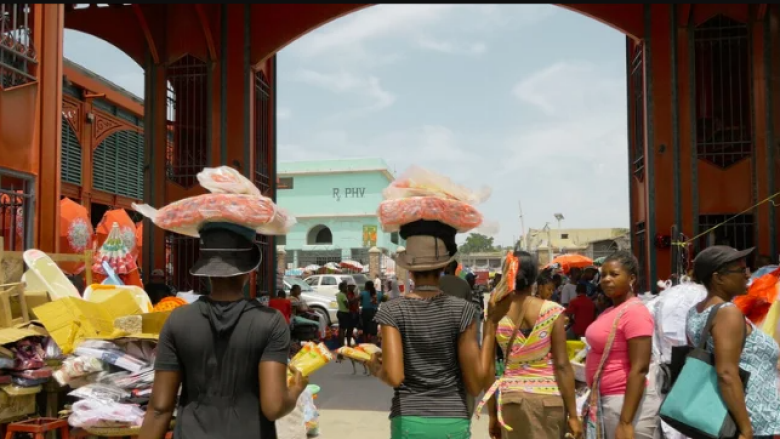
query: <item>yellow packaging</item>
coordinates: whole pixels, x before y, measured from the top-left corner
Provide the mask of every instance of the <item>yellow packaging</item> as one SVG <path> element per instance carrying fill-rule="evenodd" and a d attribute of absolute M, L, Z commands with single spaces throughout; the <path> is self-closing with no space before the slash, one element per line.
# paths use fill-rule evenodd
<path fill-rule="evenodd" d="M 330 362 L 333 358 L 332 354 L 325 345 L 321 343 L 318 345 L 308 342 L 303 344 L 303 348 L 293 357 L 290 363 L 293 367 L 301 372 L 303 376 L 308 376 L 320 369 Z M 288 384 L 292 379 L 292 374 L 288 369 Z"/>
<path fill-rule="evenodd" d="M 381 347 L 380 349 L 377 345 L 370 343 L 362 343 L 358 345 L 358 349 L 362 350 L 370 355 L 381 353 Z"/>
<path fill-rule="evenodd" d="M 371 354 L 359 349 L 355 349 L 350 347 L 343 347 L 338 349 L 338 352 L 342 355 L 350 359 L 363 362 L 369 361 L 371 358 Z"/>
<path fill-rule="evenodd" d="M 585 343 L 581 341 L 577 340 L 567 340 L 566 344 L 567 348 L 567 353 L 570 360 L 574 358 L 577 354 L 580 351 L 586 347 Z"/>

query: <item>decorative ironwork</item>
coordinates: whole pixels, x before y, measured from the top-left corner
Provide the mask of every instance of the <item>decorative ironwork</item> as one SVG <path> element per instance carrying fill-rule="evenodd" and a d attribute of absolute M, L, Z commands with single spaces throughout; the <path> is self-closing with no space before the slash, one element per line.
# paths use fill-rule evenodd
<path fill-rule="evenodd" d="M 694 30 L 694 55 L 696 130 L 696 149 L 698 158 L 724 169 L 751 156 L 753 148 L 752 115 L 748 28 L 747 24 L 738 22 L 719 14 L 706 22 Z"/>
<path fill-rule="evenodd" d="M 631 101 L 632 109 L 631 113 L 633 121 L 631 142 L 632 144 L 630 148 L 632 154 L 633 170 L 634 175 L 641 181 L 644 177 L 645 125 L 645 108 L 644 77 L 644 46 L 638 43 L 634 48 L 634 52 L 631 64 L 630 84 L 631 88 Z"/>
<path fill-rule="evenodd" d="M 166 171 L 168 179 L 186 188 L 194 186 L 197 182 L 196 175 L 205 167 L 209 166 L 208 110 L 209 112 L 208 97 L 209 92 L 208 69 L 206 62 L 190 55 L 186 55 L 167 67 L 167 125 L 170 137 L 167 145 L 166 158 Z"/>
<path fill-rule="evenodd" d="M 117 129 L 123 125 L 115 120 L 111 118 L 107 117 L 96 111 L 94 114 L 95 116 L 94 126 L 93 133 L 93 140 L 97 141 L 100 140 L 111 131 Z"/>
<path fill-rule="evenodd" d="M 255 166 L 253 182 L 264 195 L 274 198 L 273 184 L 275 179 L 273 163 L 275 159 L 272 152 L 269 126 L 271 125 L 271 88 L 263 73 L 259 70 L 255 75 Z M 273 237 L 258 235 L 257 239 L 263 253 L 263 259 L 258 271 L 258 276 L 256 284 L 256 293 L 258 297 L 269 294 L 274 290 L 276 275 L 276 268 L 273 263 L 275 250 Z"/>
<path fill-rule="evenodd" d="M 745 249 L 755 246 L 755 231 L 756 226 L 753 214 L 743 214 L 735 216 L 734 214 L 710 214 L 708 215 L 699 215 L 699 221 L 697 235 L 718 226 L 718 227 L 705 235 L 699 238 L 695 244 L 698 252 L 712 245 L 727 245 L 739 249 Z"/>
<path fill-rule="evenodd" d="M 193 266 L 199 255 L 199 240 L 196 238 L 180 235 L 170 232 L 165 232 L 166 278 L 166 282 L 175 288 L 179 291 L 192 291 L 200 293 L 208 293 L 209 284 L 204 278 L 192 276 L 189 272 L 189 268 Z"/>
<path fill-rule="evenodd" d="M 33 239 L 34 191 L 35 178 L 17 172 L 0 168 L 0 234 L 4 239 L 5 250 L 14 251 L 26 250 L 32 247 Z"/>
<path fill-rule="evenodd" d="M 33 21 L 31 4 L 18 4 L 0 3 L 0 88 L 7 88 L 27 84 L 36 80 L 35 69 L 37 62 L 37 57 L 32 39 L 31 25 Z"/>

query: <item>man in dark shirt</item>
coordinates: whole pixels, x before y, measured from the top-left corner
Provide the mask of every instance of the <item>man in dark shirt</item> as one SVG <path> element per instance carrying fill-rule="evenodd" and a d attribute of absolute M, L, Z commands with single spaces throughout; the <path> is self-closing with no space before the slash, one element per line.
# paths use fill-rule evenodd
<path fill-rule="evenodd" d="M 243 290 L 251 272 L 256 270 L 261 260 L 261 248 L 254 242 L 256 234 L 254 230 L 228 223 L 208 223 L 200 231 L 200 257 L 190 271 L 193 276 L 208 277 L 212 287 L 210 294 L 189 305 L 175 309 L 166 322 L 159 338 L 152 395 L 138 439 L 164 439 L 176 406 L 177 393 L 181 387 L 174 437 L 178 439 L 227 439 L 248 438 L 277 439 L 275 421 L 293 410 L 308 381 L 292 366 L 293 379 L 288 388 L 287 378 L 290 338 L 289 327 L 281 313 L 244 297 Z"/>
<path fill-rule="evenodd" d="M 585 335 L 585 332 L 589 325 L 595 320 L 596 314 L 596 308 L 593 300 L 586 296 L 587 288 L 585 284 L 581 283 L 576 285 L 576 297 L 571 300 L 565 312 L 573 319 L 573 323 L 567 331 L 567 340 L 578 340 Z"/>
<path fill-rule="evenodd" d="M 458 266 L 458 262 L 454 260 L 445 269 L 445 274 L 440 278 L 439 287 L 444 294 L 460 298 L 469 301 L 471 300 L 471 288 L 467 281 L 455 275 Z"/>
<path fill-rule="evenodd" d="M 143 287 L 154 306 L 166 297 L 170 297 L 175 295 L 172 288 L 166 284 L 165 279 L 164 271 L 160 269 L 154 269 L 151 274 L 149 282 Z"/>

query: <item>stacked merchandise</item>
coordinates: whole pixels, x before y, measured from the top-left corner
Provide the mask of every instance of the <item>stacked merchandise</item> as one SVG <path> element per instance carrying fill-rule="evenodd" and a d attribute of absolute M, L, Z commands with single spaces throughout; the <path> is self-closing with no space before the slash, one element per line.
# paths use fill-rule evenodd
<path fill-rule="evenodd" d="M 482 214 L 473 206 L 490 197 L 490 190 L 484 187 L 478 194 L 453 182 L 448 178 L 413 165 L 383 191 L 384 202 L 380 203 L 377 213 L 384 232 L 398 232 L 402 225 L 422 220 L 441 222 L 456 229 L 461 234 L 481 226 L 485 227 Z"/>
<path fill-rule="evenodd" d="M 152 367 L 155 356 L 155 343 L 150 341 L 124 341 L 84 340 L 75 350 L 74 354 L 64 360 L 61 368 L 54 373 L 54 377 L 61 386 L 67 385 L 74 389 L 68 395 L 77 399 L 71 408 L 72 412 L 68 419 L 70 426 L 88 429 L 101 428 L 125 428 L 140 427 L 150 398 L 154 374 Z"/>
<path fill-rule="evenodd" d="M 188 236 L 199 237 L 198 230 L 205 224 L 211 222 L 228 222 L 254 229 L 260 234 L 269 235 L 285 235 L 296 222 L 295 218 L 279 207 L 269 198 L 262 195 L 259 189 L 250 181 L 236 170 L 226 166 L 215 168 L 206 168 L 197 175 L 200 185 L 211 193 L 186 198 L 170 204 L 158 210 L 148 205 L 131 204 L 134 209 L 148 218 L 157 226 L 165 230 Z"/>
<path fill-rule="evenodd" d="M 0 346 L 0 409 L 0 421 L 34 413 L 36 409 L 35 400 L 35 395 L 41 392 L 43 385 L 48 382 L 52 374 L 52 369 L 47 366 L 47 338 L 43 336 L 29 336 L 13 342 Z"/>

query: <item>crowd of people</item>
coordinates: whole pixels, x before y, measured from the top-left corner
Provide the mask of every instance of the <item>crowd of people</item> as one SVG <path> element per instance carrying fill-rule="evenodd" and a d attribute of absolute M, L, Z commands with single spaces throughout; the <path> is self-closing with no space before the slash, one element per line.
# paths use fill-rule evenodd
<path fill-rule="evenodd" d="M 474 292 L 474 278 L 456 276 L 455 229 L 440 223 L 421 220 L 401 226 L 400 234 L 406 241 L 406 250 L 395 258 L 398 266 L 408 270 L 415 286 L 401 295 L 369 280 L 359 291 L 353 280 L 341 283 L 337 297 L 340 340 L 350 346 L 357 326 L 369 340 L 381 342 L 382 351 L 366 363 L 370 373 L 394 389 L 390 412 L 391 438 L 469 438 L 472 417 L 487 406 L 490 438 L 564 438 L 652 439 L 661 436 L 659 409 L 664 396 L 657 390 L 653 348 L 654 318 L 637 293 L 638 263 L 632 254 L 621 250 L 607 257 L 602 266 L 569 271 L 567 278 L 551 270 L 540 271 L 534 256 L 524 251 L 508 252 L 497 287 L 506 289 L 506 298 L 483 305 L 483 298 Z M 211 291 L 192 305 L 174 310 L 160 335 L 152 397 L 139 439 L 160 439 L 165 434 L 174 411 L 178 410 L 174 438 L 276 437 L 274 421 L 290 413 L 309 380 L 290 366 L 290 318 L 310 318 L 299 289 L 293 286 L 290 298 L 278 297 L 266 307 L 244 297 L 244 287 L 261 260 L 252 231 L 233 224 L 213 224 L 201 231 L 200 258 L 190 273 L 210 279 Z M 715 245 L 701 252 L 694 262 L 694 275 L 708 291 L 705 299 L 688 311 L 687 334 L 691 344 L 701 342 L 713 356 L 718 375 L 718 389 L 743 439 L 768 438 L 780 434 L 780 400 L 777 369 L 780 350 L 775 341 L 752 325 L 730 301 L 746 292 L 749 273 L 746 262 L 749 252 Z M 592 393 L 586 411 L 577 406 L 575 376 L 567 349 L 567 340 L 584 338 L 589 348 L 585 363 L 586 382 Z M 740 369 L 751 373 L 746 387 L 740 378 Z"/>

